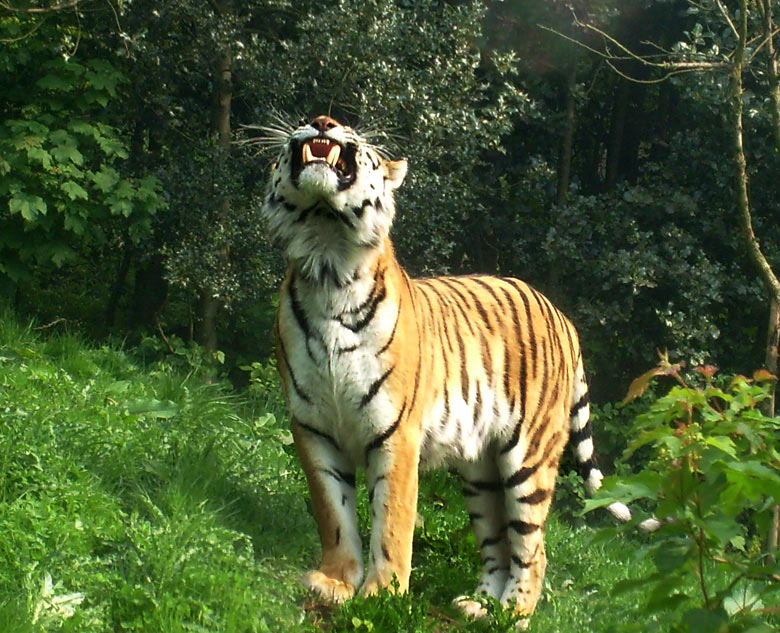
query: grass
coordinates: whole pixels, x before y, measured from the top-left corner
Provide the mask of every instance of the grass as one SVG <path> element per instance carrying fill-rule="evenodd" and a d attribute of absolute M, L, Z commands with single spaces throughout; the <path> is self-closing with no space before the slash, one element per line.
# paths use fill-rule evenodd
<path fill-rule="evenodd" d="M 313 602 L 296 581 L 300 574 L 318 561 L 316 530 L 307 507 L 305 483 L 297 464 L 274 385 L 238 397 L 227 385 L 212 382 L 189 350 L 176 357 L 159 355 L 151 343 L 132 354 L 110 346 L 94 347 L 71 335 L 40 336 L 11 317 L 0 315 L 0 631 L 5 633 L 76 632 L 234 632 L 363 631 L 383 632 L 513 631 L 512 618 L 495 608 L 484 622 L 465 622 L 450 605 L 451 598 L 474 587 L 478 574 L 478 555 L 455 479 L 443 472 L 425 476 L 421 487 L 421 525 L 416 535 L 411 594 L 352 600 L 337 610 Z M 632 543 L 624 537 L 606 545 L 588 546 L 591 531 L 581 519 L 552 515 L 547 530 L 549 564 L 544 596 L 531 623 L 530 631 L 609 631 L 637 613 L 636 595 L 611 596 L 609 589 L 618 580 L 643 573 L 642 563 L 631 563 Z M 368 530 L 364 492 L 361 509 L 364 534 Z"/>

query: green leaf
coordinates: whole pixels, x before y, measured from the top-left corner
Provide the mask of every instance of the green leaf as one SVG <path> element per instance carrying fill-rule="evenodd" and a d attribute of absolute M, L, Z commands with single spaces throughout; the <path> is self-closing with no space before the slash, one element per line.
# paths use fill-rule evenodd
<path fill-rule="evenodd" d="M 49 252 L 50 259 L 57 267 L 61 267 L 66 263 L 74 259 L 75 253 L 71 248 L 63 244 L 55 244 L 57 243 L 51 245 Z"/>
<path fill-rule="evenodd" d="M 47 206 L 45 202 L 41 197 L 21 192 L 10 199 L 9 206 L 11 213 L 20 213 L 24 219 L 29 222 L 33 222 L 37 219 L 39 215 L 45 215 L 47 211 Z"/>
<path fill-rule="evenodd" d="M 105 393 L 108 395 L 119 395 L 127 391 L 131 385 L 131 382 L 127 380 L 118 380 L 109 385 L 105 389 Z"/>
<path fill-rule="evenodd" d="M 82 165 L 84 162 L 84 157 L 74 144 L 62 144 L 52 149 L 51 153 L 59 163 L 65 163 L 69 161 L 77 165 Z"/>
<path fill-rule="evenodd" d="M 92 175 L 93 183 L 104 193 L 108 193 L 116 184 L 120 179 L 118 172 L 113 168 L 102 165 L 100 171 Z"/>
<path fill-rule="evenodd" d="M 705 443 L 722 451 L 732 457 L 737 458 L 737 452 L 734 443 L 728 436 L 709 436 L 704 438 Z"/>
<path fill-rule="evenodd" d="M 179 413 L 179 407 L 175 402 L 168 400 L 161 401 L 153 398 L 145 398 L 131 401 L 127 405 L 127 410 L 130 415 L 146 415 L 157 418 L 169 418 L 173 417 Z"/>
<path fill-rule="evenodd" d="M 98 144 L 107 156 L 113 156 L 115 155 L 121 158 L 127 158 L 128 154 L 124 144 L 118 139 L 106 136 L 97 137 Z"/>
<path fill-rule="evenodd" d="M 37 86 L 45 90 L 49 90 L 67 92 L 74 90 L 78 86 L 78 82 L 73 76 L 54 74 L 47 74 L 36 82 Z"/>
<path fill-rule="evenodd" d="M 683 620 L 691 633 L 725 633 L 728 629 L 728 616 L 722 611 L 715 612 L 704 609 L 693 609 L 686 612 L 683 616 Z"/>
<path fill-rule="evenodd" d="M 119 199 L 112 203 L 111 203 L 110 207 L 112 215 L 121 215 L 127 218 L 131 215 L 133 211 L 133 207 L 132 203 L 127 200 Z"/>
<path fill-rule="evenodd" d="M 66 181 L 61 185 L 61 189 L 66 193 L 71 200 L 75 200 L 79 199 L 86 200 L 89 198 L 87 191 L 77 183 L 73 181 Z"/>
<path fill-rule="evenodd" d="M 28 148 L 27 153 L 28 158 L 32 161 L 38 162 L 46 170 L 50 169 L 52 163 L 51 159 L 52 155 L 41 147 L 34 146 Z"/>

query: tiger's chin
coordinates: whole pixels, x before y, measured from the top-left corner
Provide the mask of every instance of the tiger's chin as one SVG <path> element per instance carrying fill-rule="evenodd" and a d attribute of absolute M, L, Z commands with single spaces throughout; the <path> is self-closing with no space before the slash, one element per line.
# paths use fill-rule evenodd
<path fill-rule="evenodd" d="M 339 179 L 337 173 L 326 162 L 318 161 L 306 165 L 300 173 L 298 180 L 299 190 L 302 194 L 310 196 L 313 202 L 319 199 L 327 200 L 339 191 Z"/>

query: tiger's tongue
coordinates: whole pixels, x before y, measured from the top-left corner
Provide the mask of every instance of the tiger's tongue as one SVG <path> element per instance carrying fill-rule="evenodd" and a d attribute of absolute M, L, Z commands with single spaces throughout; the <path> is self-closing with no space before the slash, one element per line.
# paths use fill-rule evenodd
<path fill-rule="evenodd" d="M 334 144 L 328 143 L 311 143 L 309 146 L 311 150 L 312 155 L 317 158 L 326 159 L 330 151 Z"/>

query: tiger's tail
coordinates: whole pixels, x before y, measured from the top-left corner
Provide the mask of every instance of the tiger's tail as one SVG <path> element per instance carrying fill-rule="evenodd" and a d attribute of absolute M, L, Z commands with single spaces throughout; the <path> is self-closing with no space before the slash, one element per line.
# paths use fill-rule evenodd
<path fill-rule="evenodd" d="M 594 448 L 590 418 L 589 395 L 587 382 L 581 358 L 579 358 L 572 397 L 572 404 L 570 414 L 570 444 L 573 448 L 579 471 L 585 482 L 585 486 L 589 496 L 601 487 L 603 475 L 598 466 L 597 458 Z M 631 512 L 625 504 L 616 501 L 606 508 L 621 522 L 628 522 L 631 518 Z"/>

